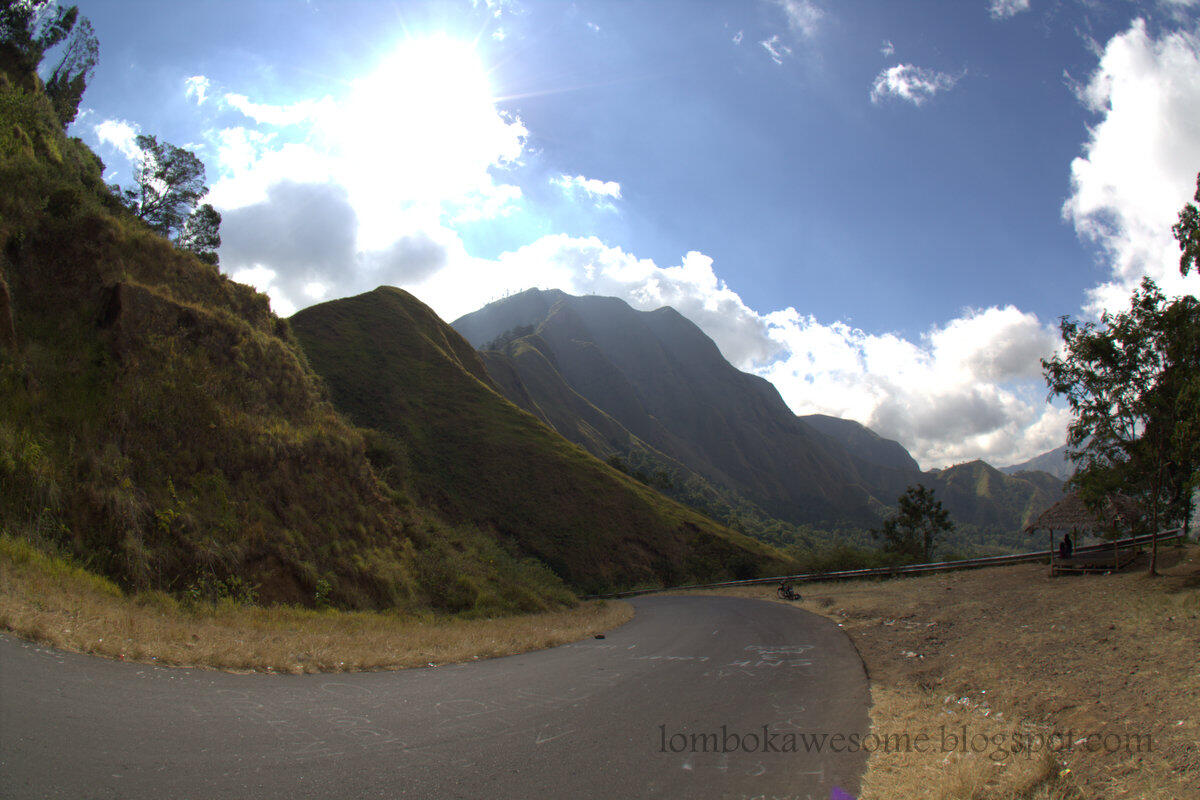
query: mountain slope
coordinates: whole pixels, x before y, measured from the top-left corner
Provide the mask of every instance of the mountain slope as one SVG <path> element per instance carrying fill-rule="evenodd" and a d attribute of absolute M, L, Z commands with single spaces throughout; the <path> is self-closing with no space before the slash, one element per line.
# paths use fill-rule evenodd
<path fill-rule="evenodd" d="M 72 556 L 130 588 L 302 604 L 491 611 L 546 607 L 572 599 L 560 581 L 543 568 L 515 560 L 476 530 L 449 527 L 380 479 L 367 458 L 365 437 L 334 410 L 285 323 L 270 313 L 266 297 L 178 249 L 124 211 L 102 183 L 103 164 L 78 140 L 67 140 L 35 77 L 17 80 L 0 73 L 0 343 L 0 529 Z"/>
<path fill-rule="evenodd" d="M 1006 475 L 983 461 L 975 460 L 930 473 L 939 496 L 957 524 L 981 535 L 996 531 L 1017 532 L 1017 537 L 1007 537 L 1005 541 L 1019 546 L 1023 541 L 1020 531 L 1042 511 L 1062 498 L 1062 483 L 1052 476 L 1042 472 L 1026 472 L 1013 476 Z"/>
<path fill-rule="evenodd" d="M 766 519 L 782 520 L 789 525 L 862 530 L 876 526 L 906 487 L 921 482 L 954 496 L 947 506 L 973 531 L 983 531 L 989 539 L 1003 533 L 1014 546 L 1027 506 L 1053 502 L 1051 491 L 1001 475 L 990 482 L 963 478 L 964 470 L 923 473 L 903 447 L 854 422 L 821 415 L 795 416 L 769 382 L 737 370 L 722 357 L 712 340 L 672 308 L 640 313 L 616 298 L 570 296 L 560 292 L 530 290 L 490 305 L 453 323 L 476 346 L 485 347 L 483 358 L 507 396 L 595 454 L 622 451 L 622 442 L 636 440 L 722 494 L 723 508 L 738 506 Z"/>
<path fill-rule="evenodd" d="M 911 472 L 919 469 L 918 462 L 897 442 L 883 437 L 857 422 L 820 414 L 811 414 L 798 417 L 803 421 L 823 434 L 837 440 L 854 455 L 862 460 L 888 468 Z"/>
<path fill-rule="evenodd" d="M 503 398 L 470 345 L 417 299 L 399 289 L 383 287 L 366 294 L 316 305 L 297 313 L 290 321 L 312 364 L 330 386 L 334 404 L 358 424 L 379 431 L 389 442 L 387 469 L 400 472 L 421 500 L 433 504 L 452 519 L 484 526 L 521 553 L 537 557 L 575 586 L 591 591 L 637 584 L 666 584 L 751 574 L 777 557 L 772 550 L 720 526 L 609 467 Z"/>
<path fill-rule="evenodd" d="M 902 479 L 887 480 L 888 469 L 864 462 L 793 415 L 769 382 L 736 370 L 723 359 L 712 341 L 672 308 L 638 313 L 618 299 L 532 291 L 522 293 L 457 321 L 454 325 L 473 336 L 473 344 L 513 345 L 498 328 L 503 325 L 536 327 L 536 333 L 521 336 L 519 346 L 537 349 L 573 391 L 622 425 L 632 435 L 710 481 L 742 494 L 771 516 L 798 522 L 827 522 L 849 518 L 866 525 L 878 520 L 882 498 L 873 496 L 868 486 L 882 485 L 903 491 Z"/>

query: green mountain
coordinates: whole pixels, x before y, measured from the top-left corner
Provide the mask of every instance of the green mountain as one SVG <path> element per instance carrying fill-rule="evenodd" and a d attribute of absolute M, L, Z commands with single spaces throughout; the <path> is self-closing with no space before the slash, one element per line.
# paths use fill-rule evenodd
<path fill-rule="evenodd" d="M 955 518 L 974 534 L 973 543 L 1003 541 L 1012 548 L 1031 507 L 1038 511 L 1057 500 L 1057 490 L 1035 481 L 1011 479 L 1000 474 L 992 481 L 962 480 L 960 467 L 925 474 L 903 447 L 854 422 L 821 415 L 795 416 L 769 382 L 734 369 L 705 334 L 670 307 L 642 313 L 615 298 L 570 296 L 558 291 L 528 290 L 458 319 L 452 325 L 480 350 L 487 368 L 507 397 L 594 454 L 630 464 L 666 492 L 723 519 L 752 518 L 754 531 L 783 524 L 804 544 L 806 530 L 858 531 L 877 526 L 907 486 L 922 482 L 937 489 Z"/>
<path fill-rule="evenodd" d="M 434 506 L 449 519 L 487 529 L 515 553 L 536 557 L 574 586 L 591 591 L 636 584 L 656 585 L 749 576 L 768 566 L 780 566 L 776 552 L 664 497 L 642 483 L 614 469 L 556 433 L 527 395 L 521 402 L 532 414 L 507 401 L 470 344 L 417 299 L 399 289 L 383 287 L 359 296 L 320 304 L 297 313 L 290 322 L 314 367 L 330 388 L 333 404 L 359 425 L 373 430 L 373 458 L 378 468 L 411 487 L 418 502 Z M 562 407 L 574 407 L 595 448 L 604 449 L 607 436 L 622 435 L 602 414 L 590 413 L 585 402 L 559 387 L 552 414 Z M 528 370 L 531 385 L 544 368 L 535 358 Z"/>
<path fill-rule="evenodd" d="M 1029 542 L 1022 529 L 1045 509 L 1063 497 L 1062 482 L 1053 476 L 1043 472 L 1025 472 L 1009 476 L 983 461 L 975 460 L 926 474 L 933 479 L 925 483 L 937 488 L 938 495 L 961 529 L 959 538 L 1007 549 L 1028 549 Z"/>
<path fill-rule="evenodd" d="M 402 481 L 384 480 L 368 459 L 369 438 L 339 415 L 286 324 L 270 313 L 267 298 L 175 247 L 124 210 L 102 183 L 103 164 L 80 140 L 66 138 L 36 76 L 0 72 L 0 442 L 0 530 L 69 555 L 132 588 L 312 605 L 322 600 L 341 606 L 490 611 L 542 608 L 571 602 L 571 593 L 547 568 L 512 554 L 475 527 L 449 524 L 437 513 L 413 503 Z"/>

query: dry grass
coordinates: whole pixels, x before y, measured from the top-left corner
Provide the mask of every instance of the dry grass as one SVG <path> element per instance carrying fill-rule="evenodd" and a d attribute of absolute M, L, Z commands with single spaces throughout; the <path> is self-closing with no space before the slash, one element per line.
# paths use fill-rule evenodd
<path fill-rule="evenodd" d="M 618 626 L 632 618 L 632 607 L 622 602 L 590 602 L 570 610 L 488 619 L 466 619 L 429 615 L 419 617 L 381 612 L 321 612 L 289 607 L 238 606 L 230 602 L 189 607 L 160 592 L 126 597 L 114 584 L 14 539 L 0 536 L 0 629 L 66 650 L 158 664 L 240 670 L 303 672 L 395 669 L 459 662 L 519 653 L 575 641 Z"/>
<path fill-rule="evenodd" d="M 876 752 L 871 755 L 863 786 L 863 798 L 929 798 L 933 800 L 1054 800 L 1104 798 L 1198 800 L 1200 789 L 1200 546 L 1183 549 L 1166 547 L 1164 576 L 1152 579 L 1136 566 L 1123 574 L 1048 578 L 1045 566 L 1025 565 L 895 580 L 801 585 L 805 608 L 835 620 L 848 632 L 866 663 L 872 686 L 872 731 L 878 734 L 927 732 L 933 745 L 924 752 Z M 940 736 L 965 726 L 972 736 L 988 737 L 983 752 L 942 752 Z M 1013 734 L 1046 736 L 1063 733 L 1067 746 L 1015 752 Z M 1114 751 L 1088 751 L 1088 734 L 1108 735 Z M 773 599 L 774 585 L 728 591 Z M 1149 747 L 1131 738 L 1149 735 Z"/>

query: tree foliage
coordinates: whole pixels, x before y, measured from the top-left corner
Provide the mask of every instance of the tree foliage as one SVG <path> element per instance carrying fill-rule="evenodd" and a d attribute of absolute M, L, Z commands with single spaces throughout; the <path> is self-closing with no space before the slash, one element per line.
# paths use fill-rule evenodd
<path fill-rule="evenodd" d="M 159 140 L 155 136 L 139 135 L 136 141 L 142 156 L 135 175 L 136 187 L 122 190 L 114 187 L 127 207 L 154 230 L 172 239 L 178 247 L 195 253 L 208 263 L 217 263 L 216 251 L 220 244 L 219 228 L 221 215 L 210 204 L 196 205 L 207 193 L 204 164 L 193 152 Z"/>
<path fill-rule="evenodd" d="M 99 44 L 90 21 L 83 17 L 74 27 L 60 59 L 46 83 L 45 90 L 52 102 L 59 119 L 64 128 L 74 121 L 84 91 L 93 74 L 99 59 Z"/>
<path fill-rule="evenodd" d="M 78 8 L 74 6 L 63 8 L 57 6 L 54 0 L 3 0 L 0 10 L 0 40 L 21 58 L 23 66 L 30 70 L 35 70 L 42 60 L 46 51 L 63 41 L 71 31 L 78 18 Z"/>
<path fill-rule="evenodd" d="M 45 92 L 52 102 L 60 122 L 64 128 L 75 119 L 80 101 L 99 59 L 99 46 L 91 21 L 79 15 L 77 6 L 59 7 L 51 0 L 0 0 L 0 40 L 9 57 L 15 60 L 17 66 L 31 75 L 35 73 L 49 50 L 65 42 L 61 55 L 45 83 Z"/>
<path fill-rule="evenodd" d="M 1200 275 L 1200 210 L 1193 203 L 1187 203 L 1181 211 L 1177 223 L 1172 229 L 1181 249 L 1180 268 L 1181 274 L 1186 276 L 1193 267 Z M 1196 192 L 1193 199 L 1196 203 L 1200 203 L 1200 175 L 1198 175 Z"/>
<path fill-rule="evenodd" d="M 1074 417 L 1068 431 L 1069 455 L 1080 464 L 1072 480 L 1085 502 L 1095 507 L 1112 493 L 1122 492 L 1139 498 L 1150 513 L 1154 533 L 1165 523 L 1190 517 L 1191 493 L 1200 478 L 1200 301 L 1189 295 L 1168 301 L 1152 280 L 1146 279 L 1132 297 L 1129 312 L 1102 315 L 1098 323 L 1078 323 L 1064 316 L 1060 325 L 1065 350 L 1042 364 L 1051 395 L 1065 397 Z M 1174 230 L 1184 252 L 1197 241 L 1194 207 L 1188 207 Z M 1152 557 L 1151 572 L 1157 567 Z"/>
<path fill-rule="evenodd" d="M 202 260 L 215 265 L 218 261 L 217 251 L 221 244 L 219 229 L 221 222 L 221 214 L 211 205 L 206 203 L 198 207 L 186 220 L 182 230 L 176 240 L 176 244 L 183 249 L 193 252 Z"/>
<path fill-rule="evenodd" d="M 925 562 L 931 561 L 937 546 L 955 527 L 941 501 L 935 499 L 933 489 L 927 489 L 922 483 L 909 487 L 905 493 L 898 498 L 898 511 L 883 522 L 882 528 L 871 532 L 875 537 L 884 539 L 884 550 Z"/>

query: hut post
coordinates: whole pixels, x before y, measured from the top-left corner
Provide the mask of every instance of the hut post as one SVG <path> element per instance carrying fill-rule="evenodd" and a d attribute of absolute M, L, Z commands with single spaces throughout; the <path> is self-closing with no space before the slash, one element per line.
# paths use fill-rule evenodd
<path fill-rule="evenodd" d="M 1054 577 L 1054 536 L 1052 527 L 1047 527 L 1048 535 L 1048 540 L 1049 544 L 1048 548 L 1049 554 L 1049 576 Z"/>

